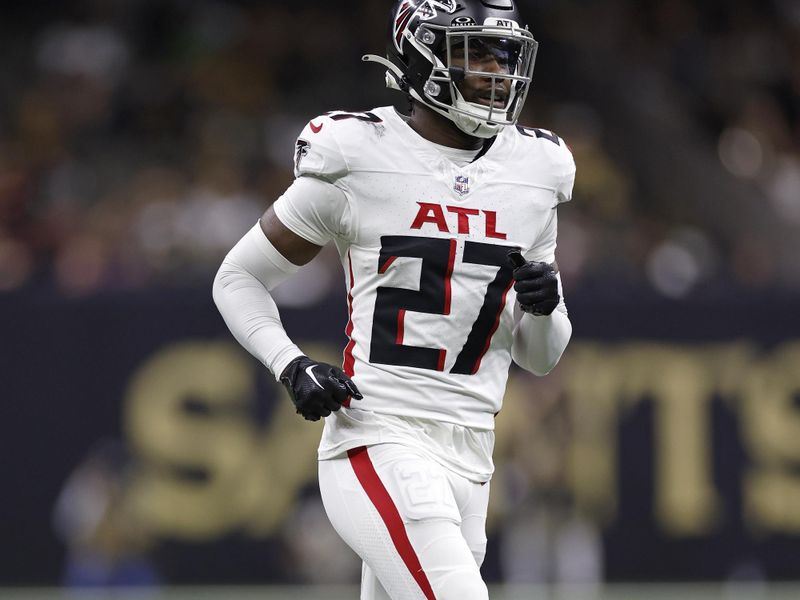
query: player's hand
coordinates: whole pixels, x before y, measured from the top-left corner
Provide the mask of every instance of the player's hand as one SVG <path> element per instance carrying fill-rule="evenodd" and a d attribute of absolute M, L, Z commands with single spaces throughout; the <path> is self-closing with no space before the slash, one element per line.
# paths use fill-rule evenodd
<path fill-rule="evenodd" d="M 340 368 L 324 363 L 316 362 L 305 356 L 300 356 L 291 361 L 280 375 L 280 381 L 286 388 L 297 410 L 306 420 L 316 421 L 323 417 L 329 416 L 331 412 L 339 410 L 349 396 L 359 400 L 363 398 L 354 383 Z"/>
<path fill-rule="evenodd" d="M 553 265 L 543 262 L 536 262 L 526 261 L 519 251 L 513 251 L 507 254 L 514 267 L 513 276 L 515 280 L 514 288 L 517 293 L 517 298 L 523 311 L 533 315 L 542 316 L 551 314 L 559 304 L 560 298 L 558 291 L 558 281 L 556 275 L 556 269 Z"/>

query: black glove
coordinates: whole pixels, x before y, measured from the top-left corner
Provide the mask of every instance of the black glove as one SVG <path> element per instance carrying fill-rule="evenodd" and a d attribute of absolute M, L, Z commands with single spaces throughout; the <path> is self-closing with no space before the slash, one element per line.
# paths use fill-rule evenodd
<path fill-rule="evenodd" d="M 300 356 L 291 361 L 280 375 L 280 381 L 286 388 L 297 410 L 306 420 L 316 421 L 323 417 L 329 416 L 331 412 L 339 410 L 349 396 L 361 400 L 363 397 L 353 382 L 340 368 L 324 363 L 316 362 L 305 356 Z"/>
<path fill-rule="evenodd" d="M 515 280 L 514 288 L 517 293 L 517 298 L 523 311 L 537 316 L 550 315 L 560 303 L 560 297 L 558 292 L 557 267 L 544 262 L 527 262 L 519 251 L 514 250 L 508 253 L 509 259 L 514 267 L 513 276 Z"/>

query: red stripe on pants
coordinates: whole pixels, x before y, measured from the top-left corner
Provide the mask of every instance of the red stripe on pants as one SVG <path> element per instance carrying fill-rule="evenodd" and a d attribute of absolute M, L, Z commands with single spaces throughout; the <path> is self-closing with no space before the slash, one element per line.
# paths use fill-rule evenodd
<path fill-rule="evenodd" d="M 348 451 L 348 456 L 356 476 L 384 522 L 397 551 L 408 569 L 428 600 L 436 600 L 433 591 L 426 575 L 422 568 L 417 555 L 411 544 L 401 517 L 391 497 L 380 479 L 368 454 L 367 448 L 362 446 Z"/>

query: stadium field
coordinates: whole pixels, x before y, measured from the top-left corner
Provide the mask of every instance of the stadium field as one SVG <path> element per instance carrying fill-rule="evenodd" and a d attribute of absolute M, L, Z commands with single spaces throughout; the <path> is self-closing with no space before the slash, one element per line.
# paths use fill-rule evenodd
<path fill-rule="evenodd" d="M 705 584 L 627 584 L 609 585 L 598 588 L 577 586 L 557 588 L 494 586 L 489 593 L 492 600 L 795 600 L 800 599 L 800 583 L 765 584 L 761 583 L 709 583 Z M 156 590 L 107 590 L 87 591 L 44 588 L 0 588 L 0 600 L 63 600 L 112 598 L 117 600 L 353 600 L 359 597 L 357 587 L 343 586 L 306 587 L 302 586 L 278 587 L 245 586 L 227 587 L 206 586 L 202 587 L 173 587 Z"/>

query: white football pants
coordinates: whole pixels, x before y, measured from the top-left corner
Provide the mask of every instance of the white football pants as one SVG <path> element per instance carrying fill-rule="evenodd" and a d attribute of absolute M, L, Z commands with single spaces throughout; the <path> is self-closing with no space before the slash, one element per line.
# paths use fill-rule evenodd
<path fill-rule="evenodd" d="M 486 552 L 485 525 L 489 494 L 489 484 L 474 483 L 446 469 L 409 446 L 397 444 L 382 444 L 350 450 L 345 458 L 319 461 L 319 480 L 322 499 L 330 521 L 340 536 L 363 559 L 361 600 L 488 600 L 488 592 L 479 570 Z"/>

